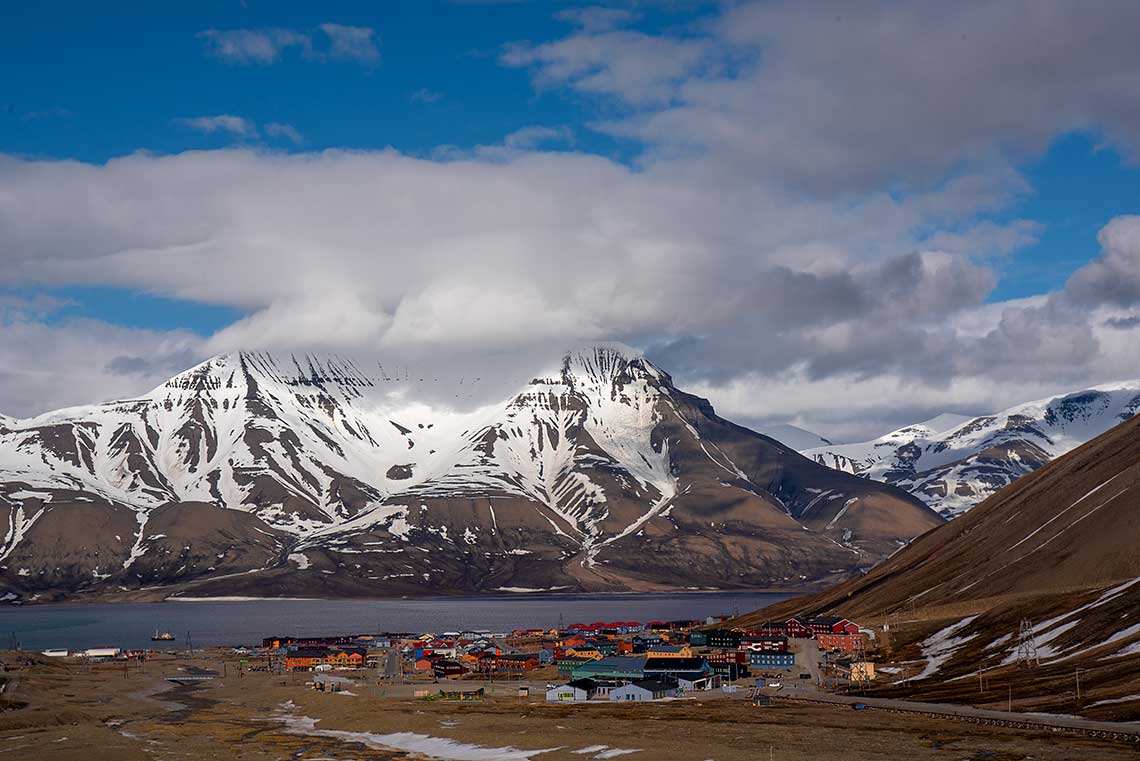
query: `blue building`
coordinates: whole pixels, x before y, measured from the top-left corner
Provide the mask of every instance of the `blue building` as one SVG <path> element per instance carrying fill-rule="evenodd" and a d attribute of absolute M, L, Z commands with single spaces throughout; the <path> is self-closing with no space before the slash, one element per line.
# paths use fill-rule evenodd
<path fill-rule="evenodd" d="M 749 664 L 751 668 L 763 670 L 784 670 L 791 671 L 795 665 L 795 654 L 790 652 L 769 651 L 749 652 Z"/>

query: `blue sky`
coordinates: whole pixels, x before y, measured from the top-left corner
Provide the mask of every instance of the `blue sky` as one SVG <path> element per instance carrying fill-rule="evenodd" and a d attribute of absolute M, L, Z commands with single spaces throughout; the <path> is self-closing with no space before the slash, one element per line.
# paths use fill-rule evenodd
<path fill-rule="evenodd" d="M 96 395 L 127 393 L 214 351 L 297 342 L 397 351 L 463 340 L 466 346 L 524 353 L 533 341 L 622 340 L 656 350 L 686 382 L 745 420 L 787 421 L 841 432 L 854 415 L 861 430 L 953 409 L 984 410 L 1022 395 L 1140 373 L 1121 347 L 1121 326 L 1134 316 L 1132 225 L 1140 179 L 1140 125 L 1127 84 L 1140 75 L 1140 57 L 1127 34 L 1137 10 L 1111 1 L 1091 15 L 1017 0 L 1028 25 L 988 7 L 870 3 L 856 16 L 839 3 L 654 1 L 609 3 L 466 1 L 300 3 L 238 1 L 23 4 L 8 10 L 0 34 L 0 155 L 0 240 L 9 258 L 0 282 L 0 360 L 43 346 L 43 362 L 0 409 L 33 410 L 82 399 L 66 382 L 85 361 Z M 107 370 L 119 356 L 154 358 L 149 371 L 127 379 Z M 479 321 L 458 306 L 484 301 L 511 307 L 495 318 Z M 859 399 L 855 414 L 834 403 L 839 388 Z M 907 396 L 886 404 L 884 388 Z M 75 358 L 76 340 L 93 356 Z"/>
<path fill-rule="evenodd" d="M 259 124 L 291 124 L 304 139 L 299 145 L 285 137 L 265 137 L 264 144 L 279 151 L 310 151 L 331 148 L 383 149 L 430 155 L 441 146 L 469 147 L 494 143 L 521 126 L 541 123 L 571 127 L 573 148 L 630 162 L 635 154 L 628 142 L 593 131 L 589 125 L 613 108 L 604 102 L 556 88 L 535 88 L 526 70 L 502 66 L 498 54 L 510 42 L 550 40 L 566 32 L 567 24 L 555 18 L 556 10 L 574 7 L 571 3 L 425 1 L 412 3 L 198 2 L 121 4 L 114 14 L 90 3 L 24 4 L 0 30 L 0 65 L 14 73 L 3 90 L 0 149 L 16 155 L 100 162 L 140 150 L 166 154 L 234 145 L 232 134 L 201 134 L 177 122 L 203 114 L 238 114 Z M 1004 216 L 1030 218 L 1041 223 L 1040 241 L 998 263 L 1001 279 L 990 298 L 994 301 L 1037 295 L 1058 288 L 1073 271 L 1097 254 L 1096 231 L 1121 210 L 1121 200 L 1140 188 L 1140 172 L 1095 136 L 1075 132 L 1059 138 L 1044 155 L 1027 158 L 1021 165 L 1033 189 Z M 266 28 L 314 29 L 327 21 L 375 28 L 379 61 L 311 63 L 296 51 L 284 51 L 278 64 L 234 66 L 206 55 L 200 34 L 207 29 Z M 131 326 L 166 329 L 181 325 L 206 335 L 242 314 L 238 309 L 186 303 L 117 289 L 72 288 L 50 290 L 70 303 L 63 315 L 81 314 Z M 639 30 L 689 30 L 710 14 L 711 3 L 692 3 L 640 11 Z"/>

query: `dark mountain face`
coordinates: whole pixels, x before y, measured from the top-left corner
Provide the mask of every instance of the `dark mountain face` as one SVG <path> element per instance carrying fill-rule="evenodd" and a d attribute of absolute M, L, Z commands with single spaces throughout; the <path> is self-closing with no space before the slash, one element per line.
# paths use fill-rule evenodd
<path fill-rule="evenodd" d="M 676 390 L 669 376 L 624 346 L 603 346 L 567 354 L 559 368 L 539 376 L 505 402 L 462 412 L 417 400 L 415 383 L 342 360 L 246 353 L 209 360 L 138 399 L 65 410 L 28 420 L 6 420 L 0 435 L 0 511 L 9 529 L 0 548 L 0 580 L 13 596 L 138 595 L 143 587 L 194 595 L 388 595 L 531 590 L 612 590 L 705 587 L 803 587 L 865 568 L 942 521 L 918 501 L 897 489 L 822 467 L 773 440 L 719 418 L 707 401 Z"/>

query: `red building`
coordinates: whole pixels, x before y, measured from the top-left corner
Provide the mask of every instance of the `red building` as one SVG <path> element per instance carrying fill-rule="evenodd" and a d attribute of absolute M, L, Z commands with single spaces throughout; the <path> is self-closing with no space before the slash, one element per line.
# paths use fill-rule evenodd
<path fill-rule="evenodd" d="M 741 648 L 751 652 L 786 652 L 788 649 L 788 638 L 782 634 L 776 635 L 747 635 L 742 639 Z"/>
<path fill-rule="evenodd" d="M 816 636 L 817 647 L 821 650 L 838 650 L 849 652 L 857 650 L 863 635 L 857 633 L 853 634 L 847 633 L 843 634 L 821 634 Z"/>

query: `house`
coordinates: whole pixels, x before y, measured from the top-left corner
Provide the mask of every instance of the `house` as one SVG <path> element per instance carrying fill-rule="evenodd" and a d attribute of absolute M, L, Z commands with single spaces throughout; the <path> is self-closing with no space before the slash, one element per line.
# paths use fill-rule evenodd
<path fill-rule="evenodd" d="M 296 647 L 286 652 L 284 667 L 286 671 L 310 671 L 319 665 L 327 665 L 328 648 L 322 647 Z"/>
<path fill-rule="evenodd" d="M 689 636 L 689 645 L 696 647 L 708 646 L 708 632 L 704 631 L 692 631 Z"/>
<path fill-rule="evenodd" d="M 708 633 L 707 644 L 710 647 L 720 649 L 730 649 L 734 650 L 739 648 L 742 637 L 742 633 L 738 631 L 728 630 L 715 630 Z"/>
<path fill-rule="evenodd" d="M 783 652 L 788 650 L 788 638 L 782 634 L 776 635 L 747 635 L 742 639 L 741 648 L 745 650 L 757 652 L 762 651 L 770 651 Z"/>
<path fill-rule="evenodd" d="M 482 662 L 487 668 L 483 670 L 502 671 L 529 671 L 538 669 L 542 665 L 537 653 L 533 654 L 518 654 L 502 655 L 487 659 Z"/>
<path fill-rule="evenodd" d="M 742 666 L 748 664 L 748 653 L 743 650 L 734 650 L 715 653 L 710 653 L 704 656 L 707 661 L 711 664 L 720 663 L 735 663 Z"/>
<path fill-rule="evenodd" d="M 96 647 L 83 650 L 83 656 L 90 659 L 104 660 L 118 657 L 121 651 L 119 647 Z"/>
<path fill-rule="evenodd" d="M 582 678 L 595 678 L 600 677 L 614 679 L 642 679 L 645 675 L 646 659 L 642 657 L 620 656 L 611 656 L 586 662 L 573 669 L 572 674 L 575 679 Z"/>
<path fill-rule="evenodd" d="M 754 651 L 749 653 L 749 664 L 752 669 L 765 670 L 792 670 L 795 665 L 795 654 L 790 652 Z"/>
<path fill-rule="evenodd" d="M 647 678 L 669 679 L 680 673 L 711 673 L 712 669 L 707 661 L 701 657 L 690 657 L 688 658 L 649 658 L 645 660 L 644 671 Z"/>
<path fill-rule="evenodd" d="M 818 649 L 822 651 L 829 650 L 836 650 L 846 652 L 851 652 L 859 649 L 862 643 L 862 634 L 857 632 L 853 633 L 833 634 L 835 633 L 817 634 L 815 638 Z"/>
<path fill-rule="evenodd" d="M 837 616 L 817 616 L 807 621 L 807 626 L 816 636 L 830 634 L 859 634 L 859 627 L 854 623 L 845 618 Z"/>
<path fill-rule="evenodd" d="M 693 652 L 689 645 L 677 645 L 657 644 L 649 647 L 646 651 L 647 658 L 689 658 L 693 657 Z"/>
<path fill-rule="evenodd" d="M 644 652 L 654 645 L 659 645 L 664 643 L 664 639 L 660 634 L 653 632 L 643 632 L 632 637 L 631 644 L 634 652 Z"/>
<path fill-rule="evenodd" d="M 849 677 L 852 682 L 863 682 L 875 680 L 875 664 L 867 661 L 853 661 L 849 667 Z"/>
<path fill-rule="evenodd" d="M 596 660 L 591 658 L 582 658 L 570 656 L 565 656 L 555 659 L 555 664 L 560 674 L 571 674 L 577 667 Z"/>
<path fill-rule="evenodd" d="M 336 668 L 345 669 L 352 668 L 352 669 L 364 667 L 366 658 L 365 651 L 357 649 L 343 649 L 331 651 L 326 655 L 326 663 Z"/>
<path fill-rule="evenodd" d="M 785 621 L 784 628 L 784 633 L 787 638 L 809 638 L 814 635 L 811 629 L 807 624 L 807 619 L 802 619 L 798 617 L 794 617 Z"/>
<path fill-rule="evenodd" d="M 565 651 L 566 656 L 592 659 L 599 660 L 606 656 L 599 650 L 591 646 L 581 646 L 583 647 L 570 648 Z"/>
<path fill-rule="evenodd" d="M 646 701 L 660 700 L 669 697 L 675 697 L 679 694 L 677 685 L 664 682 L 653 679 L 642 679 L 612 690 L 608 696 L 611 701 L 620 702 L 637 701 L 641 702 Z"/>
<path fill-rule="evenodd" d="M 747 664 L 738 663 L 734 661 L 722 661 L 718 662 L 711 662 L 709 665 L 713 673 L 719 675 L 725 680 L 732 681 L 749 676 L 749 668 Z"/>
<path fill-rule="evenodd" d="M 466 669 L 458 662 L 451 660 L 438 660 L 433 665 L 433 673 L 436 678 L 457 678 L 461 677 L 466 673 Z"/>
<path fill-rule="evenodd" d="M 680 672 L 672 675 L 672 679 L 675 680 L 680 692 L 684 693 L 698 691 L 707 691 L 720 687 L 722 682 L 721 675 L 703 672 Z"/>
<path fill-rule="evenodd" d="M 598 692 L 598 683 L 591 679 L 577 679 L 546 691 L 546 702 L 579 702 L 592 699 Z"/>

